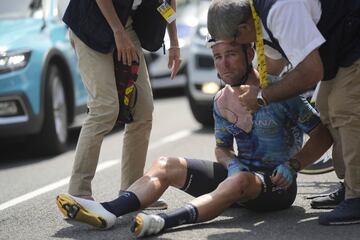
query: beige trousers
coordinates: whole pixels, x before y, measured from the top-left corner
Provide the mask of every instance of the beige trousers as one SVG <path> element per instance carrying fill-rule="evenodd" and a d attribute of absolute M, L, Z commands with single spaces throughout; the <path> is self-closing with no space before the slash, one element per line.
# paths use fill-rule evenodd
<path fill-rule="evenodd" d="M 81 130 L 76 149 L 76 154 L 69 186 L 69 193 L 77 196 L 88 197 L 92 196 L 91 182 L 95 173 L 98 161 L 101 145 L 105 134 L 109 133 L 113 128 L 116 121 L 119 110 L 119 106 L 115 80 L 112 53 L 107 54 L 103 54 L 93 50 L 86 45 L 72 33 L 70 36 L 74 43 L 79 62 L 79 68 L 82 80 L 88 92 L 88 104 L 89 112 Z M 126 189 L 136 180 L 143 175 L 144 168 L 152 124 L 153 98 L 151 87 L 144 57 L 138 38 L 132 29 L 131 20 L 130 18 L 125 28 L 127 33 L 136 47 L 140 58 L 140 65 L 136 85 L 138 96 L 134 111 L 134 121 L 130 124 L 126 124 L 124 132 L 121 167 L 121 189 Z"/>
<path fill-rule="evenodd" d="M 340 68 L 335 78 L 329 81 L 322 81 L 320 85 L 319 93 L 316 100 L 316 106 L 320 113 L 321 120 L 329 129 L 334 139 L 333 154 L 334 167 L 337 175 L 340 179 L 344 179 L 346 190 L 346 199 L 351 198 L 360 197 L 360 59 L 348 68 Z"/>

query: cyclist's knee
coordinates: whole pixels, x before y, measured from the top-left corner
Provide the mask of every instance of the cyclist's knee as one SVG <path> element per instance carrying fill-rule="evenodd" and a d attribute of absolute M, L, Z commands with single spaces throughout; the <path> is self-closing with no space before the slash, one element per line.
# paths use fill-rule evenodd
<path fill-rule="evenodd" d="M 222 194 L 226 195 L 230 198 L 235 199 L 233 200 L 238 200 L 246 196 L 247 191 L 250 185 L 250 181 L 248 175 L 248 173 L 238 173 L 228 178 L 219 185 L 217 189 L 223 192 Z"/>
<path fill-rule="evenodd" d="M 177 182 L 181 180 L 182 176 L 186 175 L 186 167 L 180 158 L 169 157 L 165 157 L 163 156 L 153 161 L 150 171 L 148 173 L 150 176 L 158 178 L 161 181 L 166 182 L 171 185 L 175 184 L 175 186 Z"/>

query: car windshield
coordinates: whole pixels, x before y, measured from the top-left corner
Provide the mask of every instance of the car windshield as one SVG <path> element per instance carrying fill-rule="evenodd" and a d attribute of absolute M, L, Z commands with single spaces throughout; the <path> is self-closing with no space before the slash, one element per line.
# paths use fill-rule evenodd
<path fill-rule="evenodd" d="M 41 0 L 0 0 L 0 19 L 8 19 L 34 17 L 41 15 L 41 11 L 39 12 L 40 7 L 41 9 Z"/>

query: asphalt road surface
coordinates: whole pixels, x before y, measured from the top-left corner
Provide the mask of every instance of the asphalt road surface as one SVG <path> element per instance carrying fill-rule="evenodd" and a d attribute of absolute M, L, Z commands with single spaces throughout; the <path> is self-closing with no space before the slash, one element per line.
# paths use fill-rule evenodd
<path fill-rule="evenodd" d="M 72 142 L 67 152 L 55 157 L 36 157 L 22 144 L 2 145 L 0 149 L 0 240 L 11 239 L 75 239 L 79 240 L 98 239 L 134 239 L 130 233 L 129 228 L 132 214 L 119 218 L 112 229 L 105 231 L 97 230 L 89 226 L 72 223 L 64 220 L 57 209 L 55 202 L 56 195 L 66 191 L 73 160 L 76 140 L 79 130 L 72 132 Z M 318 215 L 327 210 L 314 210 L 309 207 L 310 200 L 306 198 L 316 194 L 329 192 L 335 188 L 339 181 L 333 172 L 327 174 L 312 176 L 300 174 L 298 178 L 298 195 L 293 206 L 287 210 L 270 213 L 256 213 L 243 209 L 229 209 L 212 221 L 194 226 L 183 226 L 147 239 L 168 239 L 185 240 L 206 239 L 210 240 L 243 239 L 279 240 L 308 239 L 341 240 L 360 239 L 360 225 L 332 227 L 320 226 L 317 222 Z M 202 128 L 192 117 L 186 98 L 181 96 L 162 98 L 155 100 L 154 122 L 147 164 L 147 169 L 152 160 L 160 156 L 180 156 L 204 159 L 215 160 L 213 150 L 215 142 L 211 130 Z M 123 129 L 117 129 L 106 137 L 103 144 L 97 173 L 93 183 L 94 196 L 98 201 L 111 200 L 116 196 L 119 189 L 121 148 Z M 163 196 L 168 202 L 170 209 L 178 207 L 189 201 L 191 197 L 173 188 L 169 188 Z"/>

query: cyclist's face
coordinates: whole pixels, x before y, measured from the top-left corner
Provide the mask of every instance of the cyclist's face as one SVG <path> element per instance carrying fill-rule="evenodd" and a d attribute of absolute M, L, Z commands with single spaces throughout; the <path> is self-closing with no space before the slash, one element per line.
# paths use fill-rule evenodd
<path fill-rule="evenodd" d="M 246 73 L 246 66 L 244 54 L 241 45 L 234 42 L 223 42 L 217 44 L 212 47 L 213 56 L 215 67 L 221 78 L 224 82 L 230 85 L 237 85 L 241 81 L 243 77 Z"/>

